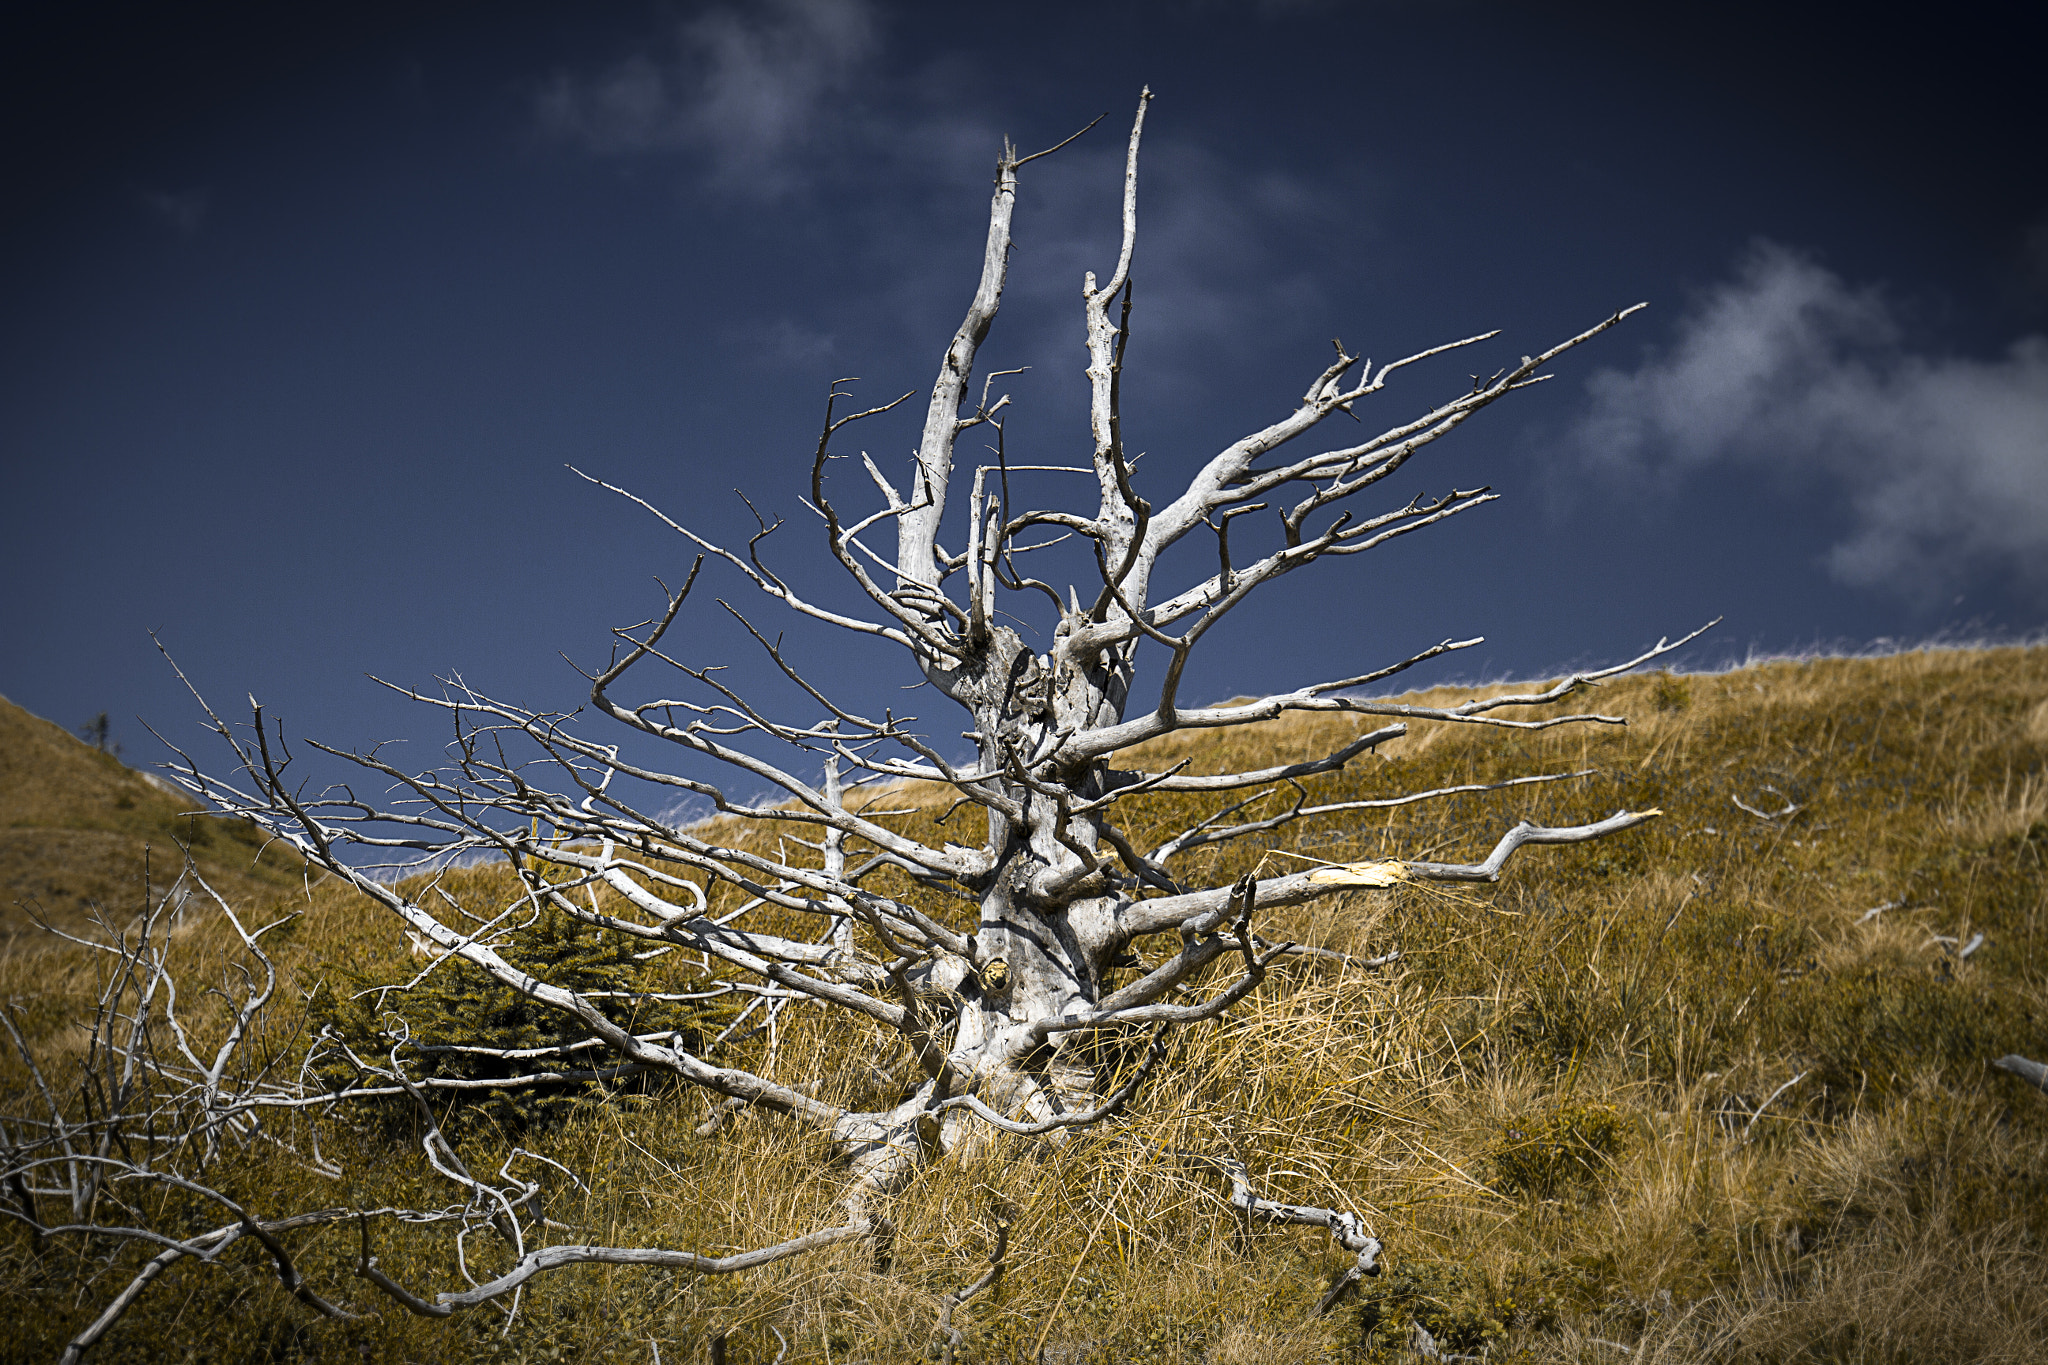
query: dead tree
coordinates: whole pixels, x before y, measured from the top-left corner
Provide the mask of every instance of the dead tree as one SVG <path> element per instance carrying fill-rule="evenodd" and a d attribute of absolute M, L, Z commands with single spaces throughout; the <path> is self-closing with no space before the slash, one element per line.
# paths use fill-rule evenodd
<path fill-rule="evenodd" d="M 1157 1044 L 1122 1078 L 1099 1075 L 1091 1040 L 1212 1020 L 1254 990 L 1289 946 L 1257 935 L 1260 914 L 1355 888 L 1409 880 L 1493 880 L 1520 845 L 1585 841 L 1626 830 L 1657 813 L 1624 811 L 1568 828 L 1517 824 L 1478 865 L 1398 860 L 1191 886 L 1185 854 L 1318 815 L 1427 801 L 1448 791 L 1407 792 L 1244 819 L 1245 796 L 1340 769 L 1422 720 L 1522 730 L 1623 722 L 1619 716 L 1528 714 L 1693 639 L 1543 689 L 1432 708 L 1359 695 L 1417 665 L 1480 642 L 1449 639 L 1388 664 L 1249 701 L 1188 706 L 1180 686 L 1192 650 L 1253 593 L 1319 561 L 1361 554 L 1494 500 L 1482 487 L 1354 511 L 1423 449 L 1499 399 L 1544 380 L 1547 363 L 1628 317 L 1628 308 L 1368 437 L 1317 441 L 1331 416 L 1362 417 L 1414 365 L 1491 339 L 1471 336 L 1376 366 L 1339 346 L 1290 411 L 1210 455 L 1181 489 L 1142 496 L 1122 429 L 1121 384 L 1138 228 L 1137 170 L 1148 91 L 1128 136 L 1118 257 L 1106 277 L 1084 280 L 1090 462 L 1058 469 L 1093 481 L 1081 510 L 1015 506 L 1003 436 L 1008 404 L 974 370 L 1004 293 L 1020 174 L 1036 158 L 1002 150 L 977 288 L 930 389 L 913 463 L 900 484 L 863 452 L 870 502 L 859 512 L 829 479 L 843 433 L 911 398 L 852 413 L 835 385 L 811 462 L 810 501 L 831 554 L 867 601 L 858 615 L 812 601 L 767 565 L 757 537 L 735 550 L 662 516 L 695 555 L 686 580 L 589 680 L 593 709 L 629 732 L 731 770 L 727 785 L 633 760 L 564 717 L 496 700 L 458 683 L 417 701 L 445 710 L 456 731 L 450 767 L 413 773 L 376 753 L 330 750 L 399 795 L 380 804 L 341 787 L 306 796 L 288 779 L 285 741 L 259 706 L 245 729 L 207 713 L 237 762 L 225 777 L 181 756 L 181 780 L 221 810 L 251 819 L 387 909 L 435 953 L 455 955 L 580 1023 L 617 1068 L 665 1073 L 716 1093 L 727 1112 L 752 1106 L 825 1131 L 854 1176 L 841 1213 L 795 1240 L 716 1260 L 685 1251 L 570 1245 L 523 1248 L 505 1275 L 428 1303 L 377 1272 L 377 1282 L 419 1312 L 443 1314 L 506 1296 L 539 1272 L 584 1261 L 733 1271 L 848 1240 L 886 1240 L 890 1197 L 920 1164 L 973 1152 L 1002 1134 L 1057 1135 L 1108 1120 L 1137 1095 L 1165 1054 Z M 807 1087 L 704 1061 L 670 1035 L 635 1036 L 582 994 L 514 967 L 493 946 L 498 917 L 467 917 L 362 865 L 366 851 L 429 868 L 490 856 L 517 870 L 520 891 L 501 915 L 552 909 L 647 945 L 696 951 L 759 994 L 852 1012 L 901 1037 L 918 1068 L 899 1104 L 852 1113 Z M 728 571 L 779 609 L 901 648 L 918 678 L 967 714 L 973 756 L 957 759 L 910 716 L 862 714 L 735 612 L 807 701 L 800 719 L 780 719 L 669 644 L 704 566 Z M 1247 725 L 1296 712 L 1340 713 L 1380 722 L 1320 758 L 1209 776 L 1116 767 L 1119 756 L 1166 735 Z M 904 835 L 871 798 L 895 784 L 925 784 L 986 815 L 979 842 L 932 845 Z M 1354 1213 L 1266 1200 L 1242 1165 L 1218 1162 L 1234 1203 L 1251 1217 L 1324 1226 L 1369 1274 L 1380 1245 Z M 1147 849 L 1119 826 L 1119 802 L 1149 792 L 1214 793 L 1217 813 Z M 1159 582 L 1167 553 L 1190 537 L 1215 539 L 1214 567 L 1191 582 Z M 1135 942 L 1157 934 L 1176 946 L 1156 968 L 1119 986 L 1112 975 Z M 1058 541 L 1093 565 L 1084 583 L 1054 585 L 1033 568 Z M 1232 525 L 1262 511 L 1278 524 L 1262 553 L 1233 556 Z M 627 678 L 662 666 L 687 693 L 626 699 Z M 396 1055 L 361 1062 L 384 1089 L 414 1086 Z M 1035 611 L 1049 630 L 1039 651 L 1007 620 Z M 1148 640 L 1166 652 L 1160 676 L 1140 683 L 1139 649 Z M 516 1182 L 493 1195 L 495 1215 L 521 1226 Z M 683 797 L 703 803 L 705 820 L 663 816 Z M 969 431 L 994 458 L 959 463 Z M 770 929 L 808 916 L 814 936 Z"/>
<path fill-rule="evenodd" d="M 92 928 L 75 933 L 44 926 L 87 951 L 96 979 L 93 1007 L 81 1025 L 83 1049 L 37 1048 L 11 1006 L 0 1008 L 0 1023 L 27 1083 L 23 1106 L 0 1115 L 0 1213 L 27 1228 L 37 1249 L 52 1240 L 74 1241 L 84 1250 L 142 1243 L 156 1252 L 66 1347 L 61 1365 L 78 1362 L 165 1271 L 185 1260 L 210 1262 L 246 1235 L 263 1247 L 283 1288 L 324 1317 L 353 1317 L 308 1285 L 279 1234 L 349 1219 L 356 1211 L 336 1207 L 267 1218 L 210 1183 L 209 1168 L 224 1147 L 262 1144 L 329 1177 L 340 1175 L 313 1147 L 301 1149 L 274 1131 L 279 1110 L 303 1109 L 320 1088 L 279 1065 L 283 1053 L 261 1035 L 280 982 L 263 940 L 295 915 L 251 928 L 190 866 L 160 897 L 147 894 L 142 913 L 126 924 L 96 908 Z M 186 981 L 183 1002 L 170 948 L 170 932 L 192 902 L 211 903 L 236 944 L 214 981 Z M 378 1210 L 431 1222 L 463 1217 L 452 1211 Z"/>

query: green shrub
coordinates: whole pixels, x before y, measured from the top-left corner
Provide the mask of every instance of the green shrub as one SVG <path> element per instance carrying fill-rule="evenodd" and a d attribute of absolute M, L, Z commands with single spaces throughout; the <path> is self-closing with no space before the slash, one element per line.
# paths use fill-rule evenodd
<path fill-rule="evenodd" d="M 1663 670 L 1657 675 L 1651 690 L 1651 699 L 1659 711 L 1675 712 L 1685 710 L 1692 703 L 1692 685 L 1690 679 Z"/>
<path fill-rule="evenodd" d="M 364 1060 L 387 1066 L 391 1049 L 403 1037 L 411 1044 L 400 1054 L 413 1078 L 507 1079 L 541 1071 L 594 1070 L 617 1065 L 616 1055 L 604 1047 L 538 1060 L 510 1059 L 448 1048 L 534 1049 L 577 1043 L 591 1036 L 579 1022 L 504 985 L 464 959 L 450 957 L 436 964 L 410 990 L 400 990 L 426 966 L 420 960 L 334 964 L 309 997 L 309 1019 L 316 1032 L 325 1026 Z M 648 995 L 717 989 L 714 978 L 657 981 L 656 963 L 635 960 L 635 941 L 545 906 L 497 949 L 505 961 L 555 985 L 598 997 L 595 1002 L 610 1020 L 636 1035 L 675 1029 L 684 1048 L 700 1052 L 736 1017 L 748 997 L 733 994 L 705 1001 L 659 1001 Z M 509 1134 L 559 1120 L 573 1102 L 599 1082 L 578 1080 L 532 1087 L 454 1091 L 460 1123 L 492 1120 Z M 337 1086 L 354 1078 L 354 1067 L 336 1050 L 323 1063 L 322 1074 Z M 640 1078 L 629 1076 L 611 1084 L 631 1086 Z"/>
<path fill-rule="evenodd" d="M 1622 1113 L 1609 1105 L 1582 1103 L 1561 1106 L 1530 1120 L 1514 1122 L 1504 1127 L 1489 1151 L 1497 1188 L 1508 1193 L 1550 1194 L 1566 1184 L 1591 1180 L 1622 1147 L 1625 1131 Z"/>
<path fill-rule="evenodd" d="M 1434 1339 L 1438 1351 L 1447 1354 L 1476 1354 L 1496 1349 L 1505 1341 L 1506 1331 L 1489 1285 L 1479 1273 L 1457 1262 L 1401 1261 L 1388 1263 L 1378 1278 L 1368 1281 L 1360 1297 L 1360 1342 L 1369 1359 L 1390 1360 L 1406 1355 L 1414 1326 L 1419 1325 Z"/>

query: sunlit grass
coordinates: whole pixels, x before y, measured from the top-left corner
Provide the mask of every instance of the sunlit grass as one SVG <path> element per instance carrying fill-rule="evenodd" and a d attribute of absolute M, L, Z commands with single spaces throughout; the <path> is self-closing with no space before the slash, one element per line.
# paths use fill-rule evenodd
<path fill-rule="evenodd" d="M 729 1279 L 585 1267 L 534 1283 L 513 1326 L 486 1308 L 447 1325 L 413 1320 L 354 1279 L 355 1233 L 333 1228 L 305 1239 L 305 1271 L 377 1320 L 343 1325 L 312 1319 L 246 1250 L 170 1272 L 97 1352 L 96 1359 L 646 1360 L 705 1361 L 720 1334 L 733 1361 L 798 1360 L 927 1359 L 941 1295 L 981 1273 L 999 1216 L 1013 1223 L 1004 1284 L 960 1311 L 967 1359 L 1212 1362 L 1391 1358 L 1418 1321 L 1445 1343 L 1530 1361 L 1656 1360 L 2025 1361 L 2048 1357 L 2048 1098 L 1986 1063 L 2006 1051 L 2048 1055 L 2048 979 L 2039 923 L 2048 893 L 2048 651 L 2015 649 L 1773 664 L 1722 675 L 1620 679 L 1570 707 L 1628 715 L 1630 726 L 1514 734 L 1429 725 L 1307 788 L 1321 802 L 1590 766 L 1594 778 L 1315 822 L 1189 859 L 1202 881 L 1302 865 L 1287 857 L 1476 859 L 1517 818 L 1560 824 L 1658 805 L 1664 818 L 1599 844 L 1523 850 L 1497 886 L 1359 891 L 1265 917 L 1259 932 L 1359 956 L 1403 955 L 1379 971 L 1296 959 L 1226 1019 L 1176 1033 L 1168 1065 L 1117 1126 L 1066 1143 L 1005 1137 L 973 1162 L 928 1166 L 897 1199 L 893 1266 L 883 1273 L 854 1245 Z M 584 1100 L 554 1126 L 521 1137 L 585 1176 L 550 1188 L 549 1213 L 582 1240 L 724 1252 L 828 1225 L 842 1180 L 816 1133 L 747 1113 L 707 1140 L 693 1136 L 713 1098 L 659 1086 Z M 446 1203 L 455 1196 L 420 1163 L 409 1116 L 329 1121 L 323 1148 L 347 1173 L 330 1182 L 267 1150 L 229 1157 L 220 1182 L 264 1215 L 333 1204 Z M 720 1056 L 845 1102 L 882 1103 L 909 1062 L 868 1024 L 793 1004 L 777 1027 Z M 20 1323 L 2 1355 L 45 1360 L 135 1269 L 137 1250 L 42 1248 L 0 1232 L 0 1278 Z M 323 979 L 419 969 L 396 924 L 329 887 L 316 892 L 278 951 L 292 983 L 265 1046 L 295 1046 L 304 992 Z M 1358 1208 L 1387 1243 L 1387 1276 L 1323 1319 L 1310 1310 L 1348 1259 L 1319 1231 L 1242 1224 L 1213 1173 L 1181 1152 L 1235 1155 L 1274 1197 Z M 1159 744 L 1118 764 L 1216 771 L 1316 755 L 1357 731 L 1352 720 L 1320 716 Z M 24 1026 L 59 1048 L 93 981 L 76 954 L 41 948 L 0 959 L 0 997 L 21 1002 Z M 382 1226 L 377 1253 L 419 1293 L 461 1284 L 446 1232 Z M 1127 825 L 1154 842 L 1212 809 L 1191 797 L 1134 801 Z M 906 790 L 905 832 L 938 838 L 943 803 Z M 195 919 L 177 942 L 195 965 L 218 958 L 223 936 Z M 494 1170 L 511 1139 L 479 1125 L 465 1147 Z M 658 982 L 693 970 L 678 953 L 649 965 Z M 493 872 L 458 877 L 461 895 L 490 895 Z M 472 1256 L 495 1266 L 505 1254 L 471 1238 Z M 1138 946 L 1151 962 L 1174 947 L 1169 936 Z"/>
<path fill-rule="evenodd" d="M 40 938 L 34 916 L 67 928 L 86 922 L 88 905 L 139 906 L 145 870 L 160 891 L 175 879 L 186 846 L 209 881 L 241 903 L 273 903 L 304 883 L 297 855 L 280 845 L 268 844 L 248 823 L 192 817 L 199 803 L 155 782 L 50 723 L 0 698 L 0 949 L 32 947 Z"/>

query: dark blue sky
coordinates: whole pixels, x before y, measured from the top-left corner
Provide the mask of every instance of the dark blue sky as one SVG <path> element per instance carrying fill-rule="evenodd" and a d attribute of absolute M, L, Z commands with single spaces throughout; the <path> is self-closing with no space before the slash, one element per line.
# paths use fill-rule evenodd
<path fill-rule="evenodd" d="M 686 547 L 642 512 L 574 478 L 568 462 L 631 488 L 717 539 L 753 525 L 734 488 L 788 521 L 767 552 L 796 581 L 843 602 L 799 499 L 828 381 L 854 374 L 877 399 L 927 385 L 971 290 L 1001 136 L 1035 150 L 1108 110 L 1103 127 L 1023 174 L 1011 291 L 980 368 L 1014 368 L 1011 458 L 1054 463 L 1082 454 L 1080 272 L 1112 267 L 1120 148 L 1139 86 L 1151 84 L 1125 432 L 1155 501 L 1215 448 L 1290 409 L 1338 336 L 1376 361 L 1495 326 L 1491 348 L 1409 371 L 1368 416 L 1386 426 L 1631 302 L 1652 309 L 1559 364 L 1553 384 L 1488 411 L 1405 470 L 1389 498 L 1490 483 L 1505 499 L 1432 532 L 1286 580 L 1208 640 L 1182 695 L 1205 700 L 1357 673 L 1450 635 L 1490 637 L 1447 675 L 1535 675 L 1572 661 L 1611 661 L 1724 613 L 1717 645 L 1691 658 L 1940 633 L 2034 633 L 2048 614 L 2048 241 L 2038 52 L 2019 7 L 1521 5 L 1472 3 L 935 6 L 786 0 L 750 5 L 69 6 L 5 20 L 6 192 L 0 226 L 0 693 L 67 726 L 106 709 L 133 762 L 157 755 L 139 720 L 189 739 L 196 712 L 148 640 L 153 629 L 218 704 L 255 692 L 294 730 L 346 746 L 406 737 L 424 765 L 445 731 L 363 677 L 426 685 L 451 670 L 505 698 L 574 707 L 579 681 L 556 651 L 590 664 L 687 569 Z M 746 588 L 709 570 L 681 652 L 768 696 L 790 699 L 712 600 Z M 905 706 L 897 659 L 790 625 L 795 651 L 860 704 Z M 915 436 L 913 414 L 840 443 L 900 467 Z"/>

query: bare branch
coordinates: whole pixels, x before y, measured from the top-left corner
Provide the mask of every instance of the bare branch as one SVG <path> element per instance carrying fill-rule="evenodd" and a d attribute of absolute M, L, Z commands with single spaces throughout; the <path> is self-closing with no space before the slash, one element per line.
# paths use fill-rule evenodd
<path fill-rule="evenodd" d="M 1411 860 L 1405 864 L 1411 875 L 1419 879 L 1445 881 L 1496 881 L 1508 857 L 1523 844 L 1565 844 L 1583 842 L 1628 829 L 1661 815 L 1660 809 L 1638 812 L 1619 811 L 1604 820 L 1587 825 L 1557 828 L 1543 827 L 1527 822 L 1518 823 L 1504 835 L 1486 860 L 1481 863 L 1461 865 Z"/>
<path fill-rule="evenodd" d="M 2048 1092 L 2048 1065 L 2016 1054 L 2008 1054 L 1992 1061 L 1991 1065 L 2016 1076 L 2039 1089 Z"/>
<path fill-rule="evenodd" d="M 1444 708 L 1326 695 L 1344 682 L 1322 683 L 1240 705 L 1177 711 L 1170 722 L 1154 714 L 1075 735 L 1057 752 L 1060 760 L 1071 763 L 1105 756 L 1177 729 L 1220 728 L 1266 720 L 1291 711 L 1327 711 L 1480 724 L 1528 730 L 1583 723 L 1626 724 L 1622 717 L 1586 714 L 1553 717 L 1535 721 L 1514 721 L 1493 716 L 1488 713 L 1509 706 L 1534 706 L 1552 703 L 1585 685 L 1627 671 L 1682 647 L 1719 622 L 1719 617 L 1675 642 L 1660 640 L 1656 646 L 1626 663 L 1569 677 L 1543 693 L 1510 695 L 1470 701 L 1455 707 Z"/>
<path fill-rule="evenodd" d="M 538 1274 L 571 1265 L 594 1264 L 662 1267 L 709 1275 L 733 1274 L 867 1236 L 873 1231 L 871 1223 L 854 1223 L 822 1230 L 765 1247 L 720 1257 L 656 1248 L 631 1248 L 585 1245 L 563 1245 L 540 1248 L 525 1254 L 505 1274 L 465 1292 L 436 1294 L 434 1303 L 453 1312 L 471 1308 L 511 1293 Z"/>
<path fill-rule="evenodd" d="M 578 477 L 636 503 L 704 551 L 718 557 L 739 570 L 762 592 L 801 614 L 831 625 L 863 634 L 878 636 L 908 646 L 911 640 L 901 630 L 843 615 L 815 605 L 800 597 L 778 578 L 762 571 L 729 550 L 705 539 L 672 519 L 639 496 L 586 473 L 573 466 L 566 466 Z"/>
<path fill-rule="evenodd" d="M 1381 744 L 1404 736 L 1408 730 L 1406 723 L 1397 723 L 1370 732 L 1321 758 L 1245 772 L 1184 776 L 1162 775 L 1156 779 L 1142 778 L 1126 790 L 1192 791 L 1223 791 L 1270 784 L 1339 770 L 1358 754 L 1373 751 Z"/>
<path fill-rule="evenodd" d="M 935 545 L 946 506 L 955 443 L 960 429 L 959 408 L 979 349 L 998 311 L 1007 276 L 1011 226 L 1020 161 L 1007 139 L 997 167 L 980 279 L 965 316 L 946 351 L 931 396 L 917 452 L 910 501 L 914 508 L 899 519 L 897 561 L 905 582 L 936 589 L 940 577 Z"/>
<path fill-rule="evenodd" d="M 1155 1029 L 1145 1057 L 1122 1085 L 1100 1104 L 1083 1110 L 1060 1114 L 1041 1122 L 1022 1122 L 1006 1118 L 973 1094 L 954 1096 L 939 1103 L 928 1112 L 936 1115 L 955 1108 L 966 1108 L 985 1122 L 1005 1132 L 1027 1136 L 1037 1136 L 1068 1128 L 1091 1126 L 1119 1113 L 1138 1092 L 1166 1052 L 1164 1037 L 1168 1025 L 1160 1024 Z"/>
<path fill-rule="evenodd" d="M 998 1213 L 996 1220 L 996 1238 L 989 1257 L 989 1270 L 974 1282 L 945 1296 L 941 1301 L 941 1310 L 936 1332 L 946 1338 L 940 1359 L 942 1365 L 953 1365 L 954 1355 L 964 1340 L 964 1334 L 952 1326 L 953 1314 L 966 1302 L 995 1285 L 1002 1276 L 1011 1225 L 1010 1219 Z"/>
<path fill-rule="evenodd" d="M 1383 1249 L 1382 1244 L 1368 1233 L 1359 1215 L 1328 1208 L 1289 1204 L 1264 1198 L 1255 1192 L 1244 1164 L 1230 1158 L 1210 1158 L 1210 1162 L 1225 1173 L 1231 1184 L 1230 1203 L 1248 1217 L 1270 1222 L 1324 1226 L 1338 1245 L 1355 1254 L 1356 1260 L 1317 1306 L 1317 1314 L 1326 1313 L 1360 1277 L 1379 1274 L 1377 1260 Z"/>
<path fill-rule="evenodd" d="M 1152 854 L 1153 860 L 1162 862 L 1196 847 L 1272 830 L 1301 819 L 1350 811 L 1393 808 L 1449 796 L 1480 793 L 1591 776 L 1597 770 L 1587 769 L 1569 773 L 1524 776 L 1489 784 L 1468 784 L 1405 794 L 1388 798 L 1365 799 L 1311 806 L 1299 802 L 1287 811 L 1265 820 L 1219 828 L 1208 828 L 1205 821 L 1173 837 Z"/>
<path fill-rule="evenodd" d="M 1657 817 L 1659 810 L 1617 813 L 1602 821 L 1580 826 L 1548 828 L 1522 822 L 1505 834 L 1485 862 L 1467 865 L 1395 860 L 1403 875 L 1418 880 L 1495 881 L 1509 856 L 1522 845 L 1575 843 L 1619 832 Z M 1138 902 L 1129 906 L 1119 923 L 1125 940 L 1171 928 L 1207 933 L 1221 923 L 1231 895 L 1224 887 Z M 1332 867 L 1258 881 L 1255 909 L 1301 904 L 1360 883 L 1344 881 Z"/>
<path fill-rule="evenodd" d="M 94 1321 L 70 1340 L 60 1358 L 60 1365 L 76 1365 L 93 1345 L 97 1344 L 143 1293 L 166 1270 L 185 1257 L 211 1259 L 250 1228 L 240 1219 L 171 1245 L 150 1260 L 108 1304 Z M 337 1221 L 350 1215 L 350 1209 L 329 1209 L 298 1214 L 256 1224 L 267 1234 Z"/>

